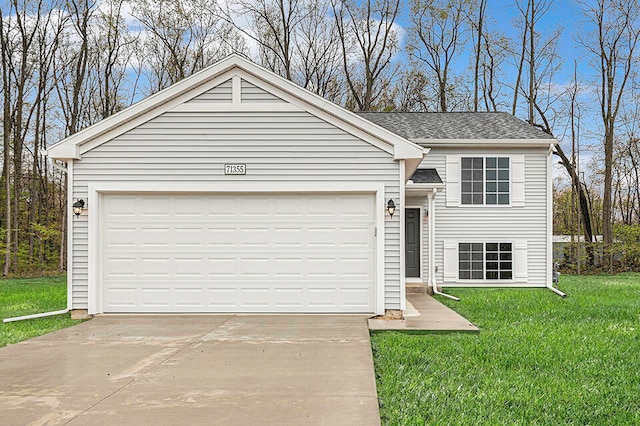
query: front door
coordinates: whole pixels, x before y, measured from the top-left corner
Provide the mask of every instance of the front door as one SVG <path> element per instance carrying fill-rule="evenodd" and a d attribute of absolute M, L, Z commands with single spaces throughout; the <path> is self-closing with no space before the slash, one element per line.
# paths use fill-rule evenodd
<path fill-rule="evenodd" d="M 420 259 L 421 255 L 420 250 L 421 245 L 420 238 L 420 208 L 407 208 L 405 211 L 405 249 L 406 253 L 405 260 L 405 276 L 415 278 L 420 277 Z"/>

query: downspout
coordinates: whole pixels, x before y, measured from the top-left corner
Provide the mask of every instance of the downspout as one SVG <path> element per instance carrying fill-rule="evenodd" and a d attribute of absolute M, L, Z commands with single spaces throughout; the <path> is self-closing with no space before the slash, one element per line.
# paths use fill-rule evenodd
<path fill-rule="evenodd" d="M 67 305 L 66 309 L 34 314 L 8 318 L 3 319 L 3 323 L 6 323 L 32 319 L 53 316 L 60 315 L 68 313 L 71 309 L 69 301 L 71 299 L 67 296 Z M 59 170 L 64 173 L 68 173 L 68 169 L 59 165 L 54 161 L 52 163 L 53 167 Z"/>
<path fill-rule="evenodd" d="M 551 284 L 547 284 L 547 288 L 553 292 L 557 294 L 562 297 L 566 297 L 566 294 L 558 289 L 552 286 L 554 285 Z"/>
<path fill-rule="evenodd" d="M 547 261 L 548 259 L 547 272 L 546 287 L 553 292 L 562 297 L 566 297 L 566 294 L 553 286 L 553 273 L 551 269 L 553 252 L 552 238 L 553 230 L 553 218 L 552 207 L 553 203 L 552 192 L 552 157 L 556 142 L 550 144 L 547 159 Z"/>
<path fill-rule="evenodd" d="M 68 307 L 63 310 L 47 312 L 43 313 L 33 314 L 23 316 L 8 318 L 3 319 L 3 323 L 7 323 L 12 322 L 24 320 L 39 318 L 64 314 L 68 313 L 71 309 Z"/>
<path fill-rule="evenodd" d="M 437 191 L 434 187 L 431 194 L 428 195 L 428 209 L 429 219 L 428 223 L 429 229 L 429 280 L 430 280 L 429 284 L 432 288 L 434 294 L 438 295 L 457 301 L 461 300 L 454 296 L 439 291 L 437 286 L 435 274 L 435 198 Z"/>

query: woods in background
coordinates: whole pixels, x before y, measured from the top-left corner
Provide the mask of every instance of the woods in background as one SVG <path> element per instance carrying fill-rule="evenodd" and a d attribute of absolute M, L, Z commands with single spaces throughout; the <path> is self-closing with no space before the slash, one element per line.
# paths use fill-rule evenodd
<path fill-rule="evenodd" d="M 571 30 L 574 47 L 586 60 L 579 65 L 568 59 L 567 45 L 561 43 L 564 28 L 545 25 L 556 4 L 551 0 L 514 0 L 509 7 L 509 21 L 493 16 L 486 0 L 227 0 L 0 0 L 0 54 L 2 85 L 2 167 L 0 199 L 0 250 L 4 275 L 34 273 L 66 269 L 66 164 L 54 164 L 43 155 L 46 147 L 186 77 L 235 51 L 329 100 L 356 111 L 508 111 L 562 141 L 555 153 L 564 173 L 554 181 L 554 233 L 573 235 L 576 241 L 592 242 L 601 234 L 607 255 L 598 255 L 586 244 L 581 253 L 572 249 L 569 259 L 590 270 L 640 268 L 640 260 L 631 256 L 640 240 L 640 153 L 638 147 L 640 88 L 639 64 L 640 10 L 639 2 L 622 0 L 577 0 L 580 24 Z"/>

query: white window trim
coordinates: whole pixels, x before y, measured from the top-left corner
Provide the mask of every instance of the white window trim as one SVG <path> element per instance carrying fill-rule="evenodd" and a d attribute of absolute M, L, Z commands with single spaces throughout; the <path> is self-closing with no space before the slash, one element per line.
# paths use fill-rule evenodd
<path fill-rule="evenodd" d="M 500 209 L 513 207 L 513 175 L 512 156 L 509 154 L 482 155 L 470 154 L 462 154 L 459 158 L 459 202 L 458 206 L 464 208 L 498 208 Z M 507 158 L 509 162 L 509 204 L 486 204 L 486 158 Z M 483 158 L 483 204 L 462 204 L 462 186 L 463 182 L 462 175 L 463 168 L 462 167 L 462 158 Z"/>
<path fill-rule="evenodd" d="M 236 183 L 222 182 L 210 184 L 151 182 L 107 182 L 103 183 L 88 183 L 88 204 L 91 209 L 88 216 L 88 314 L 104 313 L 102 273 L 103 267 L 101 245 L 103 240 L 102 229 L 102 195 L 110 193 L 199 193 L 204 194 L 227 193 L 319 193 L 370 193 L 374 195 L 374 221 L 376 232 L 374 294 L 375 299 L 374 304 L 375 313 L 381 315 L 385 313 L 385 223 L 386 210 L 385 185 L 366 183 L 355 184 L 349 183 L 336 184 L 284 183 Z"/>
<path fill-rule="evenodd" d="M 515 277 L 516 269 L 516 241 L 511 239 L 501 239 L 498 241 L 494 239 L 466 239 L 464 240 L 456 240 L 456 260 L 457 264 L 456 273 L 456 283 L 461 284 L 467 283 L 472 284 L 507 284 L 516 283 L 517 281 Z M 483 243 L 483 276 L 486 276 L 486 243 L 512 243 L 512 248 L 511 252 L 512 254 L 512 269 L 511 267 L 512 275 L 512 279 L 460 279 L 459 256 L 459 247 L 461 243 Z"/>

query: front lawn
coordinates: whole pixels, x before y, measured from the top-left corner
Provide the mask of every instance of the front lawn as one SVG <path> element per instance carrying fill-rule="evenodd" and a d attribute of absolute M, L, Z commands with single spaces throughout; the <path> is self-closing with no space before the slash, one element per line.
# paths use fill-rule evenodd
<path fill-rule="evenodd" d="M 66 279 L 63 275 L 59 277 L 12 279 L 0 279 L 0 319 L 38 313 L 66 309 Z M 70 319 L 70 314 L 7 323 L 0 322 L 0 347 L 21 341 L 79 323 Z"/>
<path fill-rule="evenodd" d="M 440 334 L 412 335 L 393 332 L 373 333 L 372 341 L 382 422 L 387 425 L 481 424 L 500 425 L 563 425 L 640 424 L 640 273 L 614 276 L 561 276 L 560 288 L 569 295 L 564 299 L 545 289 L 462 289 L 449 291 L 461 298 L 460 302 L 439 299 L 480 327 L 480 334 Z"/>

